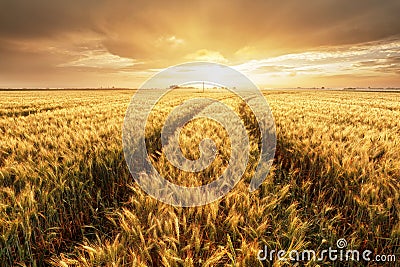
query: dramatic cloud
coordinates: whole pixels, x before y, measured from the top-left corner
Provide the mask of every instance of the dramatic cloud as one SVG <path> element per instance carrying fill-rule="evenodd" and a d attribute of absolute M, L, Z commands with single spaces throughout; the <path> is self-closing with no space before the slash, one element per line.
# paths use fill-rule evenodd
<path fill-rule="evenodd" d="M 190 60 L 206 60 L 249 68 L 253 65 L 257 65 L 256 69 L 250 72 L 260 84 L 269 85 L 268 81 L 261 81 L 261 76 L 267 72 L 276 76 L 285 75 L 293 79 L 276 81 L 274 85 L 288 86 L 316 82 L 329 70 L 330 80 L 334 75 L 345 87 L 346 80 L 358 82 L 358 77 L 377 76 L 386 77 L 387 83 L 399 86 L 399 81 L 392 76 L 399 73 L 398 46 L 386 49 L 385 44 L 398 44 L 400 37 L 400 2 L 396 0 L 379 1 L 375 0 L 312 0 L 304 1 L 294 0 L 280 1 L 274 0 L 168 1 L 120 0 L 115 1 L 97 0 L 76 0 L 66 1 L 44 0 L 1 0 L 0 8 L 0 87 L 10 86 L 15 87 L 28 85 L 35 86 L 79 86 L 79 80 L 90 86 L 91 78 L 95 87 L 100 81 L 122 86 L 137 86 L 155 70 Z M 369 53 L 367 47 L 374 47 L 374 53 Z M 374 80 L 386 81 L 382 78 Z"/>
<path fill-rule="evenodd" d="M 353 81 L 362 80 L 362 86 L 376 85 L 374 80 L 367 82 L 365 78 L 382 77 L 395 77 L 399 74 L 400 66 L 400 39 L 389 39 L 378 41 L 365 43 L 351 46 L 347 45 L 343 46 L 326 47 L 321 50 L 296 53 L 256 60 L 252 60 L 242 64 L 235 66 L 235 68 L 251 76 L 259 82 L 262 82 L 267 85 L 277 86 L 284 81 L 296 80 L 295 76 L 300 76 L 309 81 L 314 81 L 324 77 L 326 81 L 331 80 L 332 77 L 351 77 Z M 304 85 L 308 87 L 314 86 L 308 83 L 299 83 L 298 85 Z"/>

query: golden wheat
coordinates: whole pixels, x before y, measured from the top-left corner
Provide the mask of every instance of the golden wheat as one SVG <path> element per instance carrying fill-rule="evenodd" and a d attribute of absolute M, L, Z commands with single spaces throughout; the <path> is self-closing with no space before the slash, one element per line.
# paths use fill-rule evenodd
<path fill-rule="evenodd" d="M 221 173 L 226 166 L 230 153 L 226 132 L 219 124 L 204 120 L 195 121 L 185 127 L 180 140 L 183 153 L 190 159 L 199 157 L 198 144 L 204 136 L 214 139 L 221 153 L 210 167 L 199 174 L 186 174 L 170 165 L 160 147 L 159 134 L 166 117 L 173 107 L 191 97 L 212 97 L 227 104 L 241 116 L 247 128 L 251 144 L 249 163 L 244 177 L 226 197 L 205 206 L 189 208 L 174 207 L 161 203 L 144 193 L 134 181 L 126 166 L 122 152 L 121 129 L 125 111 L 134 91 L 114 91 L 0 92 L 0 229 L 0 260 L 4 266 L 41 266 L 45 264 L 63 266 L 261 266 L 256 253 L 266 245 L 272 250 L 309 249 L 322 250 L 344 236 L 353 249 L 369 249 L 377 253 L 388 254 L 399 253 L 400 237 L 400 206 L 399 202 L 400 158 L 398 147 L 400 143 L 400 95 L 383 93 L 300 91 L 269 91 L 264 93 L 275 116 L 278 140 L 275 161 L 268 177 L 257 191 L 250 193 L 247 188 L 258 157 L 258 137 L 257 126 L 249 111 L 234 95 L 223 92 L 208 92 L 203 95 L 196 92 L 177 92 L 160 101 L 150 116 L 146 131 L 148 149 L 153 164 L 162 174 L 175 183 L 194 186 L 206 183 Z M 328 262 L 307 262 L 308 266 L 333 266 Z M 284 266 L 285 262 L 276 262 L 269 265 Z"/>

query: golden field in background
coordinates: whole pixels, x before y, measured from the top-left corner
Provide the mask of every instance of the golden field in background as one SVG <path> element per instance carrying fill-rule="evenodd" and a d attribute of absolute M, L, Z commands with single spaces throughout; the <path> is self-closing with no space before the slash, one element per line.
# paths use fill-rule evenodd
<path fill-rule="evenodd" d="M 279 266 L 285 262 L 263 263 L 257 259 L 257 252 L 265 246 L 274 250 L 309 249 L 320 251 L 330 246 L 334 247 L 338 238 L 345 238 L 350 249 L 368 249 L 377 254 L 399 254 L 400 236 L 400 94 L 393 93 L 295 90 L 263 91 L 275 118 L 277 134 L 277 149 L 274 164 L 268 176 L 260 188 L 251 194 L 247 189 L 257 157 L 259 133 L 254 118 L 235 96 L 219 91 L 207 91 L 204 95 L 197 91 L 173 92 L 157 105 L 146 128 L 148 150 L 155 167 L 170 180 L 185 185 L 197 185 L 209 182 L 212 177 L 220 174 L 229 160 L 229 141 L 225 132 L 219 125 L 209 121 L 195 121 L 184 129 L 180 141 L 183 153 L 194 160 L 198 155 L 197 143 L 205 136 L 214 139 L 221 152 L 212 166 L 199 175 L 194 175 L 189 178 L 170 166 L 163 155 L 158 137 L 163 121 L 172 108 L 188 97 L 210 96 L 227 104 L 240 115 L 248 131 L 251 146 L 248 167 L 244 177 L 227 196 L 206 206 L 190 208 L 178 208 L 161 203 L 144 193 L 135 183 L 127 168 L 122 150 L 121 130 L 126 109 L 133 94 L 132 90 L 89 91 L 20 91 L 0 92 L 0 261 L 6 266 L 41 266 L 45 264 L 59 266 L 259 266 L 263 264 Z M 334 266 L 341 263 L 323 262 L 308 262 L 309 266 Z M 353 262 L 354 266 L 366 264 Z"/>

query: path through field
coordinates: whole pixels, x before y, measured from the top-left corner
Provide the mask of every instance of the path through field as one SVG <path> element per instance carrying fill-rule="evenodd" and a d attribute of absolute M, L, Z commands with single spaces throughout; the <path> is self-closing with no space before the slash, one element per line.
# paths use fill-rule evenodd
<path fill-rule="evenodd" d="M 400 93 L 287 90 L 264 92 L 275 119 L 277 134 L 277 150 L 273 166 L 268 176 L 259 189 L 250 193 L 248 188 L 259 154 L 259 133 L 254 116 L 236 96 L 223 92 L 176 92 L 163 99 L 152 112 L 146 130 L 146 143 L 153 165 L 172 182 L 188 186 L 205 184 L 222 173 L 227 166 L 231 150 L 226 131 L 217 123 L 205 120 L 198 120 L 186 126 L 180 137 L 182 153 L 190 159 L 199 158 L 198 143 L 205 137 L 213 138 L 220 152 L 212 165 L 200 173 L 188 175 L 170 164 L 162 152 L 160 133 L 165 119 L 174 107 L 190 97 L 212 97 L 230 106 L 244 122 L 250 141 L 249 161 L 243 178 L 227 196 L 206 206 L 187 208 L 173 207 L 159 202 L 148 195 L 137 185 L 129 172 L 124 159 L 121 135 L 125 112 L 134 91 L 127 90 L 111 91 L 54 91 L 0 92 L 0 261 L 5 266 L 220 266 L 228 265 L 241 266 L 284 266 L 284 261 L 262 262 L 256 258 L 259 250 L 267 246 L 269 250 L 300 250 L 312 249 L 318 252 L 329 247 L 335 247 L 338 239 L 345 238 L 350 249 L 371 250 L 374 254 L 399 255 L 400 237 Z M 310 261 L 308 266 L 341 266 L 339 262 Z M 353 262 L 354 266 L 367 266 L 367 262 Z"/>

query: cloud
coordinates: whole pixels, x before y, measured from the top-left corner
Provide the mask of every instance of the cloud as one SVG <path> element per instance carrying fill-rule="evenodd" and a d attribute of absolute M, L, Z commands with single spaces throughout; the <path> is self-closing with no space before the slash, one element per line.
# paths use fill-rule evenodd
<path fill-rule="evenodd" d="M 365 61 L 361 61 L 354 64 L 353 63 L 354 68 L 356 68 L 361 71 L 369 71 L 380 72 L 383 74 L 392 74 L 390 73 L 400 74 L 400 52 L 398 52 L 396 56 L 388 56 L 385 58 L 375 58 Z"/>
<path fill-rule="evenodd" d="M 293 81 L 292 78 L 299 75 L 305 79 L 319 80 L 324 77 L 329 78 L 333 77 L 340 78 L 346 77 L 349 79 L 358 80 L 362 78 L 365 83 L 365 78 L 378 77 L 396 77 L 400 72 L 400 38 L 364 43 L 353 46 L 345 45 L 341 46 L 321 47 L 317 50 L 295 53 L 249 61 L 245 63 L 233 66 L 238 70 L 248 75 L 260 83 L 268 84 L 281 83 L 292 84 L 300 81 Z"/>
<path fill-rule="evenodd" d="M 354 73 L 359 72 L 361 67 L 365 71 L 379 71 L 378 66 L 398 66 L 400 62 L 400 38 L 361 44 L 354 46 L 345 46 L 323 47 L 318 50 L 296 53 L 287 54 L 279 56 L 262 59 L 254 60 L 234 66 L 240 71 L 261 73 L 270 72 L 292 72 L 292 71 L 322 75 L 332 72 L 349 72 Z"/>
<path fill-rule="evenodd" d="M 76 60 L 58 65 L 60 67 L 78 67 L 95 68 L 118 69 L 130 67 L 136 64 L 138 64 L 135 60 L 114 55 L 103 49 L 104 50 L 92 50 L 81 53 L 80 58 Z"/>
<path fill-rule="evenodd" d="M 230 56 L 244 47 L 255 49 L 260 53 L 268 53 L 268 49 L 291 48 L 302 48 L 311 46 L 349 44 L 378 40 L 400 33 L 400 3 L 396 0 L 387 0 L 383 2 L 372 0 L 357 0 L 353 1 L 337 0 L 316 0 L 300 1 L 296 0 L 278 1 L 255 0 L 251 1 L 239 0 L 203 1 L 198 0 L 187 2 L 173 0 L 169 1 L 140 1 L 120 0 L 116 1 L 94 0 L 55 1 L 51 0 L 7 0 L 0 2 L 0 36 L 12 38 L 45 38 L 72 32 L 83 32 L 92 31 L 104 35 L 104 42 L 109 50 L 114 54 L 136 58 L 141 52 L 147 57 L 151 57 L 156 42 L 160 39 L 174 43 L 184 40 L 192 50 L 206 47 L 211 50 L 228 52 Z"/>
<path fill-rule="evenodd" d="M 191 53 L 185 56 L 186 59 L 194 61 L 206 61 L 220 63 L 225 63 L 229 61 L 218 51 L 213 51 L 206 49 L 200 49 L 193 53 Z"/>
<path fill-rule="evenodd" d="M 103 1 L 93 1 L 89 0 L 81 1 L 76 0 L 66 1 L 38 0 L 33 1 L 25 0 L 17 0 L 7 1 L 0 1 L 0 34 L 2 37 L 17 38 L 39 38 L 59 35 L 63 33 L 89 29 L 94 30 L 96 25 L 95 20 L 98 5 L 102 5 Z"/>
<path fill-rule="evenodd" d="M 12 80 L 22 69 L 26 77 L 42 72 L 41 78 L 65 71 L 70 76 L 60 77 L 60 83 L 68 83 L 74 77 L 73 70 L 82 77 L 82 68 L 87 67 L 85 72 L 92 73 L 101 71 L 119 75 L 120 67 L 129 72 L 138 71 L 138 77 L 142 71 L 163 68 L 189 60 L 209 60 L 237 66 L 264 66 L 276 75 L 295 75 L 296 79 L 307 73 L 318 74 L 318 70 L 334 72 L 353 67 L 348 61 L 357 64 L 374 56 L 359 45 L 382 40 L 382 50 L 395 56 L 399 48 L 385 49 L 385 42 L 391 37 L 400 36 L 400 2 L 396 0 L 377 1 L 373 0 L 310 0 L 306 1 L 292 0 L 281 1 L 275 0 L 223 0 L 217 1 L 205 0 L 183 1 L 174 0 L 166 1 L 118 0 L 114 1 L 98 0 L 77 0 L 65 1 L 43 0 L 0 0 L 0 68 L 3 81 Z M 391 67 L 387 61 L 379 68 L 359 68 L 368 72 L 395 73 L 399 63 L 395 61 Z M 352 61 L 357 53 L 364 53 L 364 60 L 360 54 L 357 61 Z M 262 76 L 263 69 L 253 70 Z M 273 59 L 277 62 L 269 62 L 265 59 Z M 338 55 L 347 51 L 352 54 Z M 18 79 L 25 80 L 21 74 Z"/>
<path fill-rule="evenodd" d="M 179 47 L 184 45 L 185 43 L 186 42 L 182 39 L 175 37 L 177 36 L 171 35 L 173 36 L 163 36 L 159 37 L 156 41 L 156 46 L 158 47 L 162 47 L 166 45 L 169 46 L 178 48 Z"/>

